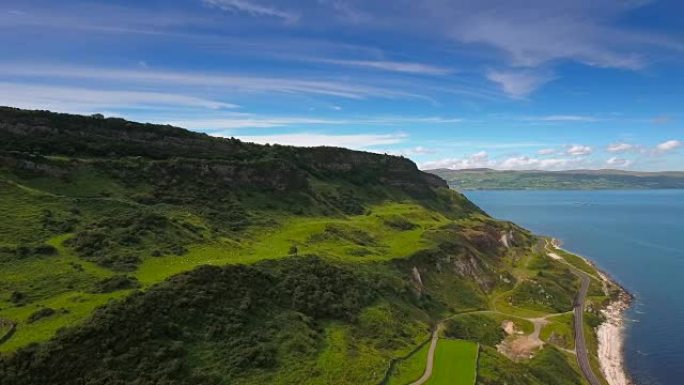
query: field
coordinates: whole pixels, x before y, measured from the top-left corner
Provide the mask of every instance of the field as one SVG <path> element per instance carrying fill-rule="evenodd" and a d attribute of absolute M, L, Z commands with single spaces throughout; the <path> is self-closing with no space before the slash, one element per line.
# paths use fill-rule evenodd
<path fill-rule="evenodd" d="M 444 339 L 440 339 L 437 346 L 432 376 L 426 383 L 428 385 L 471 385 L 475 383 L 478 352 L 478 344 L 460 340 Z"/>

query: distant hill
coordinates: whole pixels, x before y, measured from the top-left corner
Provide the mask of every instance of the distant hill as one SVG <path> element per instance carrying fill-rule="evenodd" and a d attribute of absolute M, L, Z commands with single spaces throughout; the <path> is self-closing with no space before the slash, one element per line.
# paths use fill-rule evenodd
<path fill-rule="evenodd" d="M 684 189 L 684 172 L 638 172 L 606 169 L 600 170 L 541 171 L 537 170 L 514 171 L 510 170 L 506 171 L 479 168 L 457 170 L 443 169 L 425 170 L 446 180 L 452 188 L 463 190 L 505 190 L 509 189 L 566 190 L 632 189 Z"/>

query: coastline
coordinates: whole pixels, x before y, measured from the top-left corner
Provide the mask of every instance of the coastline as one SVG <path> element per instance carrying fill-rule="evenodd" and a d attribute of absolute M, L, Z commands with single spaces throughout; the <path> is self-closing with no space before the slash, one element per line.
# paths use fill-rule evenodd
<path fill-rule="evenodd" d="M 633 298 L 632 295 L 602 272 L 599 271 L 600 276 L 605 282 L 616 286 L 619 291 L 618 296 L 600 311 L 606 319 L 596 330 L 598 342 L 598 355 L 601 368 L 604 376 L 610 385 L 635 385 L 626 370 L 624 355 L 625 328 L 624 323 L 624 313 L 630 306 Z"/>
<path fill-rule="evenodd" d="M 596 269 L 603 283 L 604 292 L 611 298 L 610 302 L 600 310 L 606 320 L 596 328 L 596 332 L 598 343 L 598 358 L 603 376 L 610 385 L 634 385 L 633 381 L 627 372 L 625 364 L 624 348 L 625 334 L 624 313 L 631 305 L 633 297 L 629 292 L 607 274 L 596 266 L 594 262 L 585 257 L 562 248 L 560 240 L 553 238 L 551 242 L 553 247 L 570 253 L 579 257 Z M 611 297 L 609 289 L 611 286 L 617 290 L 617 295 Z"/>

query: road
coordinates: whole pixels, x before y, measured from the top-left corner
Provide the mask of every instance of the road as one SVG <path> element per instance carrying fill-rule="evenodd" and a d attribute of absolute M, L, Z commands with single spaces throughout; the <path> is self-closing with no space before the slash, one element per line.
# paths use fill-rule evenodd
<path fill-rule="evenodd" d="M 583 319 L 585 302 L 590 283 L 590 279 L 587 274 L 578 270 L 573 270 L 581 279 L 581 286 L 575 302 L 574 311 L 575 323 L 574 321 L 575 344 L 578 364 L 582 372 L 590 385 L 602 385 L 601 382 L 594 373 L 590 364 L 583 327 L 584 327 Z"/>
<path fill-rule="evenodd" d="M 439 327 L 436 327 L 432 335 L 431 344 L 428 353 L 427 361 L 425 370 L 421 378 L 416 381 L 411 383 L 410 385 L 422 385 L 431 377 L 433 368 L 435 351 L 436 347 L 439 337 Z"/>

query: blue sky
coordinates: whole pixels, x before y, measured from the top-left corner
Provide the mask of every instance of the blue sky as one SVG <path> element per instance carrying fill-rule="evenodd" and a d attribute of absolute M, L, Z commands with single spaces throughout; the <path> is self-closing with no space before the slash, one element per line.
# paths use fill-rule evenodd
<path fill-rule="evenodd" d="M 219 136 L 232 136 L 255 142 L 303 145 L 332 145 L 405 155 L 424 168 L 574 169 L 579 168 L 613 168 L 643 170 L 684 170 L 684 4 L 678 1 L 619 0 L 529 1 L 477 0 L 230 0 L 68 1 L 0 0 L 0 105 L 80 113 L 101 113 L 135 120 L 173 124 Z"/>

